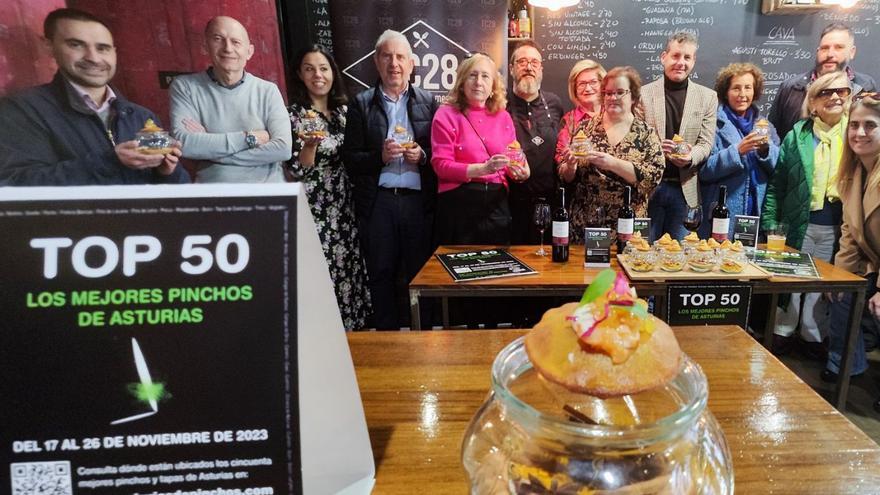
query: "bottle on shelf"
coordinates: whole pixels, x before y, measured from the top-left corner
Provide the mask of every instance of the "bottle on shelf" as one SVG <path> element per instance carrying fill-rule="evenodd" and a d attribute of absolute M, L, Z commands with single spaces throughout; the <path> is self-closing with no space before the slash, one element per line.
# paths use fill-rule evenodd
<path fill-rule="evenodd" d="M 519 22 L 515 13 L 511 12 L 510 13 L 508 27 L 508 38 L 519 38 Z"/>
<path fill-rule="evenodd" d="M 519 10 L 519 38 L 527 38 L 531 37 L 531 23 L 526 9 Z"/>
<path fill-rule="evenodd" d="M 622 254 L 627 241 L 632 237 L 634 231 L 634 223 L 635 215 L 631 205 L 631 200 L 632 190 L 631 186 L 626 186 L 624 190 L 624 198 L 623 205 L 618 212 L 617 229 L 617 252 Z"/>
<path fill-rule="evenodd" d="M 567 262 L 569 257 L 569 215 L 565 207 L 565 189 L 561 186 L 558 190 L 558 203 L 552 215 L 552 262 Z"/>
<path fill-rule="evenodd" d="M 712 212 L 712 236 L 715 240 L 720 242 L 724 240 L 728 239 L 730 220 L 730 214 L 726 204 L 727 187 L 723 185 L 719 188 L 718 201 Z"/>

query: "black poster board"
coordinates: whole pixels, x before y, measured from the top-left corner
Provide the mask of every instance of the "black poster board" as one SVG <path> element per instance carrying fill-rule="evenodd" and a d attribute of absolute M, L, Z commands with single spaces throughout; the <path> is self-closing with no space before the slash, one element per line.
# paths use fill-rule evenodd
<path fill-rule="evenodd" d="M 667 298 L 668 304 L 668 324 L 673 325 L 718 325 L 731 324 L 746 328 L 748 319 L 752 289 L 750 284 L 670 284 L 668 288 Z"/>
<path fill-rule="evenodd" d="M 302 493 L 298 392 L 296 293 L 296 197 L 265 197 L 64 199 L 0 202 L 0 229 L 7 234 L 0 248 L 4 263 L 0 280 L 0 425 L 0 493 L 30 494 L 26 487 L 38 483 L 55 484 L 57 493 L 119 494 L 234 489 L 290 494 Z"/>
<path fill-rule="evenodd" d="M 816 279 L 820 278 L 819 274 L 811 255 L 808 253 L 781 251 L 755 250 L 751 257 L 753 263 L 768 272 L 774 275 L 812 279 Z"/>
<path fill-rule="evenodd" d="M 580 0 L 579 5 L 554 12 L 543 8 L 535 8 L 534 33 L 543 50 L 544 68 L 544 88 L 560 96 L 567 107 L 571 107 L 567 90 L 567 77 L 574 63 L 586 57 L 595 60 L 607 68 L 630 65 L 638 70 L 645 84 L 663 75 L 659 57 L 668 36 L 678 31 L 687 31 L 697 35 L 700 44 L 693 80 L 712 89 L 718 70 L 732 62 L 752 62 L 765 72 L 764 97 L 758 104 L 762 113 L 766 115 L 782 81 L 812 69 L 819 35 L 824 27 L 833 22 L 842 22 L 853 27 L 858 50 L 854 64 L 856 70 L 872 75 L 876 80 L 879 76 L 874 49 L 880 45 L 880 0 L 861 0 L 856 7 L 846 10 L 834 7 L 812 15 L 766 15 L 761 13 L 761 0 L 692 0 L 685 2 L 669 2 L 634 0 Z"/>
<path fill-rule="evenodd" d="M 441 264 L 452 277 L 455 282 L 470 281 L 504 277 L 537 274 L 534 270 L 504 249 L 489 249 L 478 251 L 466 251 L 453 253 L 437 254 L 436 256 Z"/>

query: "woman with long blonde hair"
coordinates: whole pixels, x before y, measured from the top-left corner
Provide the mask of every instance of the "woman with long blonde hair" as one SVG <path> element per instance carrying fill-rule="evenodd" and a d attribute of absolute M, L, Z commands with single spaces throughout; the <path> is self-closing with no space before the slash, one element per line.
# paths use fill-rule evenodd
<path fill-rule="evenodd" d="M 878 273 L 880 269 L 880 93 L 863 93 L 854 98 L 850 110 L 846 133 L 846 141 L 838 173 L 837 186 L 843 206 L 843 218 L 841 229 L 840 248 L 835 258 L 835 266 L 867 278 L 869 282 L 864 310 L 862 314 L 851 374 L 857 375 L 867 371 L 866 351 L 877 347 L 880 333 L 880 296 L 878 289 Z M 826 381 L 834 381 L 839 370 L 852 302 L 853 293 L 839 294 L 832 298 L 831 321 L 829 333 L 829 356 L 821 378 Z M 880 399 L 873 404 L 876 411 L 880 413 Z"/>

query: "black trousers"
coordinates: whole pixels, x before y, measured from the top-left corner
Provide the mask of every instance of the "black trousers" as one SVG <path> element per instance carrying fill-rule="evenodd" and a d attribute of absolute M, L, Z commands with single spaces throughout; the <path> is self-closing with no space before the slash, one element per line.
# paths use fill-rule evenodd
<path fill-rule="evenodd" d="M 400 301 L 407 300 L 407 286 L 427 260 L 431 253 L 430 237 L 431 231 L 431 217 L 425 213 L 422 192 L 406 189 L 389 190 L 380 188 L 377 194 L 376 202 L 369 218 L 359 219 L 360 234 L 362 238 L 368 275 L 368 281 L 374 312 L 374 324 L 377 329 L 400 329 L 402 320 L 400 316 L 408 314 L 408 306 L 401 307 Z M 398 287 L 398 280 L 403 280 L 404 286 Z"/>
<path fill-rule="evenodd" d="M 451 245 L 474 244 L 497 245 L 510 245 L 511 216 L 507 198 L 507 192 L 502 184 L 492 183 L 470 182 L 438 195 L 436 229 L 436 239 L 439 244 Z"/>

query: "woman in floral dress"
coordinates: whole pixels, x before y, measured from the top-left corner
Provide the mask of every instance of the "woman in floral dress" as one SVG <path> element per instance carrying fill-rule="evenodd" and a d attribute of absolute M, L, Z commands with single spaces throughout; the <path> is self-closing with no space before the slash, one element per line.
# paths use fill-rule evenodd
<path fill-rule="evenodd" d="M 346 120 L 346 98 L 337 66 L 331 55 L 322 46 L 314 45 L 299 54 L 295 61 L 296 77 L 291 77 L 293 93 L 292 103 L 289 109 L 294 135 L 293 156 L 289 164 L 289 171 L 294 180 L 302 182 L 305 189 L 334 285 L 338 304 L 345 328 L 349 330 L 362 329 L 370 310 L 370 296 L 367 288 L 365 264 L 361 252 L 353 209 L 351 187 L 340 155 Z"/>
<path fill-rule="evenodd" d="M 574 157 L 569 149 L 564 150 L 558 173 L 566 183 L 575 182 L 575 192 L 571 207 L 571 242 L 583 243 L 584 227 L 601 226 L 611 228 L 615 237 L 618 213 L 623 204 L 625 186 L 632 187 L 631 207 L 638 218 L 646 216 L 648 200 L 661 179 L 664 166 L 664 160 L 659 138 L 646 124 L 640 104 L 641 79 L 633 67 L 617 67 L 607 72 L 602 82 L 602 110 L 599 116 L 581 122 L 572 137 L 582 129 L 594 147 L 583 160 Z M 594 218 L 601 211 L 604 218 Z"/>

